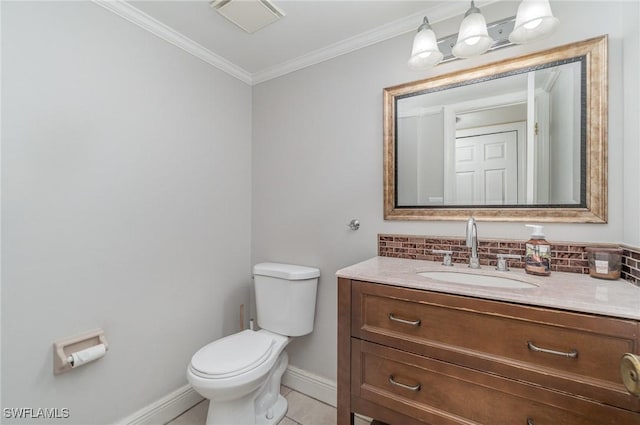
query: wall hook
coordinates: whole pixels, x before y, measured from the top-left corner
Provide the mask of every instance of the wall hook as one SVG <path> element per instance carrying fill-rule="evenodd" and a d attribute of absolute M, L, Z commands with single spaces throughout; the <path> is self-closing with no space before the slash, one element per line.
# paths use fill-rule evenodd
<path fill-rule="evenodd" d="M 352 219 L 347 226 L 352 230 L 355 231 L 359 229 L 360 225 L 359 220 L 355 219 Z"/>

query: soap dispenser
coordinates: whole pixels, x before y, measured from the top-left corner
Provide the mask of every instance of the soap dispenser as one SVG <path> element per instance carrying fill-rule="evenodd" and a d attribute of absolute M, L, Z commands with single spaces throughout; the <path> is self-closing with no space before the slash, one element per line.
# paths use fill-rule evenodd
<path fill-rule="evenodd" d="M 545 236 L 543 233 L 543 226 L 527 224 L 526 226 L 533 228 L 531 239 L 526 242 L 525 265 L 525 271 L 530 274 L 542 276 L 550 276 L 551 246 L 548 241 L 545 240 Z"/>

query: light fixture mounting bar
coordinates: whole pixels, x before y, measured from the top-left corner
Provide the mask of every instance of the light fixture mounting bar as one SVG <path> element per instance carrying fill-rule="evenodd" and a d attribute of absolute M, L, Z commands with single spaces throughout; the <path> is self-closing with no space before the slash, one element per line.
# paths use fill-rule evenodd
<path fill-rule="evenodd" d="M 494 41 L 488 51 L 491 51 L 506 47 L 513 45 L 509 40 L 508 37 L 515 27 L 515 21 L 516 17 L 512 16 L 501 20 L 496 21 L 487 25 L 488 34 Z M 456 43 L 458 35 L 457 33 L 438 39 L 437 42 L 438 46 L 443 55 L 442 63 L 460 59 L 453 55 L 452 50 Z"/>

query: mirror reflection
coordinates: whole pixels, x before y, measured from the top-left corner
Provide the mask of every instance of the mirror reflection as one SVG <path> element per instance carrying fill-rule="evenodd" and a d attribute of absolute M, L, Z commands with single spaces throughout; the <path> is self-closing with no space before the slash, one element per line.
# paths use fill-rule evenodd
<path fill-rule="evenodd" d="M 514 72 L 494 75 L 449 86 L 438 87 L 396 97 L 396 203 L 397 207 L 498 206 L 586 206 L 586 167 L 584 118 L 586 114 L 585 83 L 585 57 L 581 56 Z"/>

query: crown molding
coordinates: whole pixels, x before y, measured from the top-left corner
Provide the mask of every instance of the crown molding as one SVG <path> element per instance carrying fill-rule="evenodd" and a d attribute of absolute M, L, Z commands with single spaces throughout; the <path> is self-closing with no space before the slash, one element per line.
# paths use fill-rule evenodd
<path fill-rule="evenodd" d="M 337 57 L 354 51 L 416 30 L 422 22 L 424 16 L 428 14 L 431 24 L 464 14 L 468 7 L 467 2 L 449 2 L 435 8 L 423 10 L 360 34 L 277 65 L 253 74 L 253 84 L 257 84 Z M 481 2 L 486 5 L 496 0 Z"/>
<path fill-rule="evenodd" d="M 164 40 L 178 47 L 209 64 L 234 77 L 250 85 L 252 84 L 252 77 L 250 73 L 222 57 L 216 54 L 194 41 L 122 0 L 91 0 L 96 4 L 110 11 L 144 29 Z"/>
<path fill-rule="evenodd" d="M 250 85 L 255 85 L 354 51 L 416 30 L 421 23 L 424 16 L 428 14 L 430 22 L 434 23 L 462 15 L 468 8 L 467 2 L 447 2 L 431 9 L 426 9 L 355 36 L 303 55 L 296 58 L 252 74 L 201 45 L 131 5 L 124 0 L 91 0 L 96 4 L 114 13 L 213 66 Z M 477 2 L 477 7 L 485 6 L 500 0 L 486 0 Z"/>

